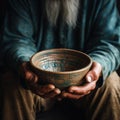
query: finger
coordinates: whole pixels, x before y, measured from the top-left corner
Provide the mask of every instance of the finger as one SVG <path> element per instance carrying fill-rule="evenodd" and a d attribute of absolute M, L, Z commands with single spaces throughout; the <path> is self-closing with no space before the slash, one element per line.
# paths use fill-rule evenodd
<path fill-rule="evenodd" d="M 25 80 L 26 79 L 28 83 L 37 83 L 38 81 L 38 76 L 35 74 L 29 71 L 27 71 L 25 76 Z"/>
<path fill-rule="evenodd" d="M 102 68 L 100 64 L 96 62 L 93 62 L 93 64 L 90 71 L 88 72 L 86 76 L 86 80 L 87 82 L 91 82 L 95 80 L 98 80 L 101 74 Z"/>
<path fill-rule="evenodd" d="M 29 62 L 26 62 L 22 63 L 22 64 L 20 68 L 21 74 L 21 75 L 26 81 L 27 82 L 31 82 L 36 83 L 38 80 L 38 76 L 30 70 L 29 66 Z"/>
<path fill-rule="evenodd" d="M 46 94 L 45 93 L 43 97 L 46 98 L 53 98 L 59 95 L 61 92 L 58 88 L 55 88 L 53 91 L 49 92 Z"/>
<path fill-rule="evenodd" d="M 69 92 L 73 94 L 81 95 L 85 95 L 90 91 L 94 90 L 96 86 L 96 81 L 93 81 L 93 82 L 85 84 L 84 86 L 73 86 L 68 89 L 68 93 Z"/>
<path fill-rule="evenodd" d="M 41 95 L 45 94 L 49 92 L 50 92 L 55 89 L 55 86 L 50 84 L 48 85 L 44 85 L 34 84 L 30 84 L 31 89 L 33 89 L 41 93 Z"/>
<path fill-rule="evenodd" d="M 91 91 L 89 91 L 84 94 L 75 94 L 64 92 L 62 93 L 61 97 L 58 98 L 59 101 L 63 99 L 63 98 L 67 98 L 77 100 L 91 93 Z"/>
<path fill-rule="evenodd" d="M 60 93 L 61 91 L 55 88 L 55 86 L 50 84 L 51 85 L 47 85 L 41 86 L 37 84 L 32 84 L 31 83 L 30 88 L 32 91 L 33 92 L 38 95 L 45 98 L 46 97 L 47 98 L 48 97 L 52 97 Z"/>
<path fill-rule="evenodd" d="M 61 96 L 62 100 L 64 98 L 74 99 L 77 100 L 85 96 L 86 95 L 79 95 L 68 93 L 64 92 L 66 93 L 62 93 L 62 98 Z"/>

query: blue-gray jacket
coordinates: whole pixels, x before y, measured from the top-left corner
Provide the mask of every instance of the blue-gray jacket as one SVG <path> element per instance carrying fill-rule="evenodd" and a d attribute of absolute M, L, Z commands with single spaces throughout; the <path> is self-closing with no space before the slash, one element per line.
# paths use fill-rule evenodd
<path fill-rule="evenodd" d="M 81 8 L 79 13 L 76 27 L 72 28 L 65 25 L 59 20 L 58 24 L 54 27 L 49 24 L 44 13 L 44 0 L 9 0 L 7 12 L 5 19 L 4 29 L 2 34 L 2 38 L 0 41 L 0 46 L 1 58 L 6 65 L 14 69 L 17 69 L 20 63 L 24 61 L 29 61 L 31 56 L 38 51 L 51 48 L 69 48 L 79 50 L 84 52 L 90 55 L 92 59 L 98 62 L 102 65 L 103 69 L 103 77 L 104 79 L 113 71 L 117 69 L 120 64 L 120 18 L 116 6 L 115 0 L 81 0 Z"/>

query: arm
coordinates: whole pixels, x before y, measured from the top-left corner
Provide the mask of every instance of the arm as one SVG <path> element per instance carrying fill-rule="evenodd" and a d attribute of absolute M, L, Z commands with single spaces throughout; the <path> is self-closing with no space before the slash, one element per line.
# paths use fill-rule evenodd
<path fill-rule="evenodd" d="M 29 66 L 29 62 L 28 62 L 30 58 L 37 50 L 35 42 L 33 38 L 34 34 L 34 27 L 32 23 L 32 19 L 30 13 L 32 12 L 30 12 L 28 0 L 9 0 L 7 14 L 5 20 L 4 30 L 1 42 L 0 44 L 2 49 L 1 49 L 3 60 L 7 65 L 5 66 L 8 66 L 14 70 L 16 70 L 19 74 L 21 78 L 21 81 L 26 89 L 29 89 L 34 93 L 44 98 L 52 98 L 59 94 L 60 94 L 61 91 L 58 89 L 54 87 L 56 86 L 49 84 L 50 85 L 40 86 L 38 83 L 37 85 L 38 80 L 38 76 L 33 72 L 30 70 Z"/>
<path fill-rule="evenodd" d="M 115 2 L 115 0 L 103 0 L 103 4 L 99 12 L 98 14 L 97 12 L 97 17 L 95 16 L 93 17 L 96 17 L 95 21 L 96 22 L 92 21 L 94 24 L 90 38 L 89 45 L 90 45 L 92 49 L 89 52 L 89 54 L 95 62 L 93 62 L 93 64 L 90 70 L 87 74 L 85 78 L 86 79 L 86 83 L 81 86 L 73 86 L 69 87 L 66 91 L 63 91 L 60 97 L 60 99 L 65 98 L 75 99 L 79 99 L 90 93 L 91 93 L 91 91 L 95 90 L 97 83 L 97 82 L 101 82 L 100 75 L 101 77 L 101 71 L 104 78 L 105 80 L 110 73 L 118 68 L 120 64 L 120 19 L 117 10 Z"/>
<path fill-rule="evenodd" d="M 89 51 L 89 55 L 96 61 L 102 65 L 103 78 L 106 79 L 106 77 L 110 75 L 111 72 L 116 70 L 119 67 L 120 63 L 120 18 L 116 7 L 116 3 L 115 0 L 103 0 L 103 3 L 100 10 L 99 11 L 95 20 L 92 33 L 91 36 L 90 42 L 91 44 L 91 48 L 93 48 Z"/>
<path fill-rule="evenodd" d="M 8 66 L 14 69 L 18 69 L 18 64 L 19 64 L 23 61 L 29 61 L 30 57 L 37 51 L 35 43 L 33 39 L 34 31 L 34 27 L 32 24 L 32 22 L 30 14 L 30 10 L 28 5 L 30 5 L 25 1 L 27 0 L 9 0 L 7 8 L 7 13 L 5 19 L 3 34 L 2 39 L 0 44 L 2 49 L 1 50 L 3 56 L 3 60 L 7 66 Z"/>

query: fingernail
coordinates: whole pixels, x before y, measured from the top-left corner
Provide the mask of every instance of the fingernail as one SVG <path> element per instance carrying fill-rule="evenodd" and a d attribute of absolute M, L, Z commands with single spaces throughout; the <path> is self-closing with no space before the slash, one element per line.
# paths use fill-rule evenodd
<path fill-rule="evenodd" d="M 89 76 L 88 75 L 87 80 L 89 83 L 93 81 L 92 80 L 91 76 Z"/>
<path fill-rule="evenodd" d="M 50 87 L 51 89 L 55 89 L 55 86 L 54 85 L 50 85 Z"/>
<path fill-rule="evenodd" d="M 60 90 L 56 88 L 56 93 L 59 94 L 62 92 Z"/>
<path fill-rule="evenodd" d="M 57 93 L 60 94 L 61 92 L 62 91 L 58 90 Z"/>

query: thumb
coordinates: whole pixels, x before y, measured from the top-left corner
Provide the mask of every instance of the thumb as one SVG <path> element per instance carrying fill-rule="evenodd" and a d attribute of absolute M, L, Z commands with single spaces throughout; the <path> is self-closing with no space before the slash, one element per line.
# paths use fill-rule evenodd
<path fill-rule="evenodd" d="M 91 82 L 96 80 L 97 81 L 101 75 L 102 69 L 102 67 L 100 63 L 95 62 L 94 61 L 90 70 L 87 74 L 86 76 L 86 80 L 87 82 Z"/>
<path fill-rule="evenodd" d="M 22 68 L 21 72 L 24 79 L 27 80 L 28 83 L 36 83 L 38 80 L 38 76 L 30 69 L 30 65 L 29 62 L 26 62 L 22 63 L 21 69 Z"/>

